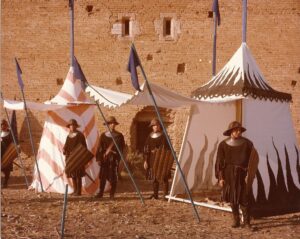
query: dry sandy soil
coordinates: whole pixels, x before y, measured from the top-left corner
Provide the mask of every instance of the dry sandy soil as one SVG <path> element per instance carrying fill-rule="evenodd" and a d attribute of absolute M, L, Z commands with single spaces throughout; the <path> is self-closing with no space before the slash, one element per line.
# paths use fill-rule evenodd
<path fill-rule="evenodd" d="M 147 199 L 151 192 L 151 183 L 142 179 L 136 180 L 145 198 L 145 205 L 142 205 L 129 179 L 124 178 L 119 182 L 117 196 L 114 201 L 110 200 L 107 194 L 101 201 L 90 196 L 86 195 L 79 197 L 69 196 L 68 200 L 65 225 L 65 238 L 159 238 L 257 238 L 269 239 L 280 238 L 300 238 L 300 213 L 289 214 L 271 217 L 256 219 L 252 221 L 254 230 L 240 228 L 236 229 L 231 229 L 231 214 L 201 207 L 197 207 L 200 217 L 200 223 L 195 219 L 191 205 L 177 202 L 168 202 L 161 200 Z M 1 238 L 60 238 L 60 229 L 63 204 L 63 195 L 46 193 L 37 193 L 26 189 L 22 178 L 13 176 L 7 189 L 3 189 L 1 195 Z"/>

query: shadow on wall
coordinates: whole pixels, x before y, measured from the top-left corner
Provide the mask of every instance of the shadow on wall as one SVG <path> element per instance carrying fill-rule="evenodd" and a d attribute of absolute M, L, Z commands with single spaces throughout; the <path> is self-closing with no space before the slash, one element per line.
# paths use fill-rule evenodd
<path fill-rule="evenodd" d="M 27 156 L 31 156 L 33 155 L 32 150 L 29 132 L 27 121 L 25 117 L 24 118 L 20 132 L 19 139 L 21 147 L 21 149 Z M 41 136 L 42 134 L 43 127 L 42 126 L 37 119 L 32 113 L 31 111 L 28 111 L 28 114 L 31 128 L 31 132 L 34 144 L 35 153 L 37 154 Z"/>

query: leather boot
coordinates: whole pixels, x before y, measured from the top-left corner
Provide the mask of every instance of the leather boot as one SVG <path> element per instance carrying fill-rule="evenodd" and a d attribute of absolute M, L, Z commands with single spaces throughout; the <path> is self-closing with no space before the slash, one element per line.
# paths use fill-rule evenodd
<path fill-rule="evenodd" d="M 106 183 L 106 179 L 102 177 L 101 179 L 100 177 L 100 185 L 99 192 L 100 193 L 96 194 L 95 198 L 103 198 L 104 191 Z"/>
<path fill-rule="evenodd" d="M 240 226 L 240 221 L 239 212 L 238 205 L 231 205 L 233 218 L 232 228 L 236 228 Z"/>
<path fill-rule="evenodd" d="M 72 194 L 72 195 L 76 195 L 77 193 L 77 182 L 75 176 L 73 179 L 72 177 L 72 182 L 74 190 Z"/>
<path fill-rule="evenodd" d="M 154 180 L 153 183 L 153 193 L 150 197 L 152 200 L 152 198 L 157 199 L 158 199 L 159 184 L 160 183 L 156 180 Z"/>
<path fill-rule="evenodd" d="M 244 227 L 251 229 L 250 220 L 249 208 L 247 207 L 241 207 L 243 217 L 244 223 Z"/>
<path fill-rule="evenodd" d="M 77 181 L 76 179 L 77 183 L 77 191 L 76 195 L 80 196 L 81 195 L 82 183 L 82 178 L 81 177 L 77 177 Z"/>
<path fill-rule="evenodd" d="M 163 199 L 167 200 L 166 199 L 165 197 L 168 195 L 169 185 L 169 184 L 168 180 L 166 180 L 164 181 L 163 190 Z"/>
<path fill-rule="evenodd" d="M 8 184 L 8 182 L 10 175 L 10 170 L 6 171 L 4 173 L 4 176 L 5 174 L 2 186 L 2 188 L 7 188 Z"/>
<path fill-rule="evenodd" d="M 111 182 L 110 198 L 112 200 L 114 200 L 114 196 L 116 191 L 117 183 L 118 182 Z"/>

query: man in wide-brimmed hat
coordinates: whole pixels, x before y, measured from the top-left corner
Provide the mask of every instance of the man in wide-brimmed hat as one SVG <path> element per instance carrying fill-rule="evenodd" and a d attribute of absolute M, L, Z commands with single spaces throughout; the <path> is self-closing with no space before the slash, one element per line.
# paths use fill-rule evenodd
<path fill-rule="evenodd" d="M 9 128 L 8 122 L 4 119 L 2 119 L 1 122 L 1 159 L 11 143 L 13 143 L 13 139 L 11 134 Z M 6 188 L 7 187 L 9 178 L 10 178 L 10 174 L 13 169 L 13 163 L 11 162 L 5 168 L 1 168 L 1 170 L 4 174 L 4 179 L 2 182 L 2 188 Z"/>
<path fill-rule="evenodd" d="M 65 158 L 66 164 L 66 169 L 70 162 L 69 157 L 72 152 L 76 147 L 79 144 L 83 145 L 86 149 L 87 147 L 86 140 L 84 134 L 77 130 L 80 126 L 75 119 L 71 119 L 65 127 L 69 128 L 69 133 L 66 140 L 63 150 L 64 155 L 66 155 L 66 160 Z M 76 170 L 77 171 L 70 172 L 66 172 L 67 176 L 67 177 L 72 178 L 73 185 L 74 189 L 73 195 L 77 196 L 81 195 L 82 181 L 82 177 L 85 176 L 85 169 L 83 165 L 81 168 Z"/>
<path fill-rule="evenodd" d="M 106 123 L 104 122 L 103 124 L 105 125 L 107 122 L 108 125 L 112 125 L 109 127 L 112 127 L 114 129 L 116 125 L 120 125 L 119 124 L 115 117 L 113 116 L 109 116 L 108 118 L 107 116 L 106 122 Z"/>
<path fill-rule="evenodd" d="M 117 186 L 118 176 L 118 168 L 121 158 L 115 145 L 112 138 L 114 138 L 118 146 L 122 153 L 123 153 L 125 145 L 124 137 L 122 133 L 118 132 L 115 128 L 119 124 L 114 116 L 109 116 L 104 124 L 109 127 L 110 131 L 109 130 L 101 134 L 99 142 L 99 146 L 97 152 L 97 160 L 100 166 L 100 175 L 99 173 L 100 184 L 99 193 L 94 197 L 98 198 L 102 198 L 104 192 L 106 181 L 109 181 L 111 185 L 110 195 L 110 199 L 114 199 L 115 194 Z"/>
<path fill-rule="evenodd" d="M 159 181 L 154 174 L 153 166 L 155 161 L 156 153 L 160 148 L 165 148 L 163 149 L 169 150 L 169 146 L 168 145 L 165 137 L 163 133 L 162 134 L 162 129 L 159 121 L 157 118 L 153 118 L 150 123 L 149 127 L 151 127 L 152 131 L 147 138 L 144 147 L 144 166 L 146 170 L 146 179 L 147 179 L 153 180 L 153 194 L 149 197 L 151 198 L 158 199 L 159 183 Z M 168 193 L 169 185 L 168 180 L 170 175 L 167 173 L 168 175 L 163 179 L 163 199 Z"/>
<path fill-rule="evenodd" d="M 248 174 L 248 169 L 251 152 L 254 148 L 253 143 L 248 139 L 240 135 L 246 130 L 238 121 L 232 121 L 229 125 L 227 130 L 222 134 L 225 136 L 230 136 L 219 144 L 218 148 L 217 157 L 215 168 L 216 176 L 219 184 L 222 188 L 222 196 L 223 200 L 230 203 L 233 215 L 233 222 L 232 227 L 240 227 L 239 207 L 241 208 L 244 219 L 244 225 L 250 228 L 249 202 L 248 195 L 246 188 L 246 178 Z"/>

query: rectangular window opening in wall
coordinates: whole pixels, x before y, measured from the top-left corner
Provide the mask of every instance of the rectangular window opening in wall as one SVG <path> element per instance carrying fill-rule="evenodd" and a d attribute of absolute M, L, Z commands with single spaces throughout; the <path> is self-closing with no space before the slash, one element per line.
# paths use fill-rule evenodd
<path fill-rule="evenodd" d="M 165 18 L 164 21 L 164 27 L 163 25 L 164 29 L 164 34 L 162 34 L 166 37 L 171 37 L 171 26 L 172 26 L 171 22 L 172 24 L 171 20 L 173 19 L 169 18 Z"/>
<path fill-rule="evenodd" d="M 123 18 L 122 21 L 122 27 L 123 25 L 122 30 L 122 36 L 130 36 L 130 19 L 128 18 Z"/>

